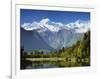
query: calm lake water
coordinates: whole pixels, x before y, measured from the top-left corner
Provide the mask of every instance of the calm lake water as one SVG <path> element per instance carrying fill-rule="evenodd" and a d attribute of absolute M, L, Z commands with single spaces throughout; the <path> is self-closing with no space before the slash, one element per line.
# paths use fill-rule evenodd
<path fill-rule="evenodd" d="M 21 69 L 37 69 L 50 68 L 57 68 L 70 67 L 77 67 L 86 66 L 90 66 L 90 64 L 86 62 L 78 62 L 64 61 L 29 61 L 26 60 L 22 61 L 21 65 Z"/>

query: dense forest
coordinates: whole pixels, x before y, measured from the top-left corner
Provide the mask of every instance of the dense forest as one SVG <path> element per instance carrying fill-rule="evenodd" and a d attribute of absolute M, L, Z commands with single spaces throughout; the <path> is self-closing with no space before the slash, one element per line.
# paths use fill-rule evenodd
<path fill-rule="evenodd" d="M 27 58 L 62 58 L 67 61 L 70 61 L 77 64 L 78 63 L 82 63 L 82 66 L 90 66 L 90 31 L 89 31 L 85 33 L 82 39 L 76 42 L 77 43 L 70 47 L 63 47 L 62 49 L 55 51 L 50 52 L 48 53 L 44 53 L 44 51 L 36 50 L 35 49 L 33 54 L 33 52 L 27 53 L 25 50 L 24 52 L 24 47 L 25 46 L 21 47 L 21 62 L 22 62 Z"/>

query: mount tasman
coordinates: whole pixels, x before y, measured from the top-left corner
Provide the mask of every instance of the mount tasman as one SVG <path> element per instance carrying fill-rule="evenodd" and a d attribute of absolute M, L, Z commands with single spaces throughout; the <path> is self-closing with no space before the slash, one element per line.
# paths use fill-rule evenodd
<path fill-rule="evenodd" d="M 89 29 L 90 31 L 90 23 L 86 21 L 87 22 L 80 20 L 75 21 L 77 22 L 73 22 L 66 24 L 65 24 L 58 22 L 54 22 L 50 20 L 47 18 L 45 19 L 40 20 L 42 21 L 37 22 L 35 21 L 31 23 L 25 23 L 21 25 L 21 32 L 20 30 L 21 36 L 21 45 L 23 45 L 26 52 L 27 51 L 32 51 L 36 49 L 39 49 L 51 51 L 60 49 L 64 47 L 69 47 L 76 43 L 79 40 L 81 40 L 85 32 L 86 33 Z"/>

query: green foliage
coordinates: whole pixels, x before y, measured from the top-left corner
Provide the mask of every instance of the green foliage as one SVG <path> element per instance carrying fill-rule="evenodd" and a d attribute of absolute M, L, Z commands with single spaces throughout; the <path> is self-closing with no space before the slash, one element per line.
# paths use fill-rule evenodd
<path fill-rule="evenodd" d="M 24 47 L 21 47 L 21 60 L 25 58 L 54 58 L 52 57 L 59 58 L 65 58 L 67 62 L 68 61 L 71 61 L 76 64 L 78 64 L 74 62 L 77 61 L 78 62 L 83 61 L 81 62 L 86 61 L 87 61 L 87 65 L 90 65 L 90 31 L 88 31 L 88 32 L 84 34 L 84 36 L 81 40 L 77 41 L 77 43 L 70 47 L 64 47 L 61 49 L 53 52 L 45 53 L 43 52 L 45 51 L 35 50 L 29 54 L 28 53 L 24 51 Z M 86 63 L 85 64 L 86 66 Z"/>
<path fill-rule="evenodd" d="M 64 48 L 64 47 L 58 51 L 59 57 L 62 57 L 70 60 L 75 59 L 80 62 L 81 61 L 83 61 L 88 60 L 88 64 L 91 64 L 89 63 L 90 59 L 90 31 L 88 31 L 88 32 L 84 34 L 84 36 L 81 40 L 77 41 L 77 43 L 70 47 Z M 56 52 L 56 54 L 57 54 L 57 53 Z"/>

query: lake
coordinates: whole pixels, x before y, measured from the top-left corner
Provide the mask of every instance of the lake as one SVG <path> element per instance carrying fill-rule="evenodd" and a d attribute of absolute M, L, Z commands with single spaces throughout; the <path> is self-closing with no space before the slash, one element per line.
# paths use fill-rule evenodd
<path fill-rule="evenodd" d="M 86 66 L 90 66 L 90 63 L 89 65 L 87 61 L 81 61 L 79 62 L 74 59 L 70 60 L 66 60 L 63 58 L 58 58 L 60 59 L 56 58 L 41 58 L 43 59 L 39 58 L 41 59 L 37 58 L 38 59 L 34 58 L 36 59 L 32 58 L 30 58 L 23 60 L 21 63 L 21 69 L 38 69 L 51 68 L 58 68 L 71 67 L 79 67 Z M 45 59 L 45 60 L 44 61 L 44 59 Z"/>

